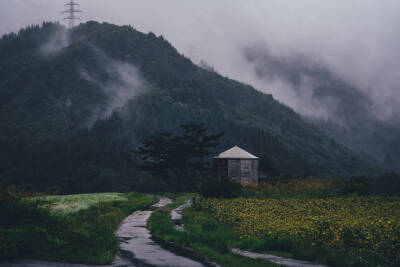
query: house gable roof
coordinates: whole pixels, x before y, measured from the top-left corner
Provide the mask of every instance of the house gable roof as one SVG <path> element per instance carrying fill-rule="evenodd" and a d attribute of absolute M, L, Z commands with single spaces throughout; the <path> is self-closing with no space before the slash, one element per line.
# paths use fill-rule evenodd
<path fill-rule="evenodd" d="M 230 149 L 226 151 L 221 153 L 217 156 L 214 158 L 219 158 L 224 159 L 222 158 L 230 159 L 228 158 L 235 159 L 257 159 L 259 158 L 251 154 L 237 146 L 235 146 Z"/>

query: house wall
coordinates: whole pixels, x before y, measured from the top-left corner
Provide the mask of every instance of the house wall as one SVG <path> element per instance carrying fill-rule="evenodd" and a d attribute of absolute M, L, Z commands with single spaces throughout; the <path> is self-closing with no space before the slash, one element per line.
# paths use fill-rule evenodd
<path fill-rule="evenodd" d="M 241 160 L 231 159 L 229 159 L 228 162 L 228 177 L 230 177 L 234 180 L 240 182 L 241 182 Z"/>
<path fill-rule="evenodd" d="M 258 159 L 214 159 L 214 170 L 219 177 L 229 177 L 238 182 L 245 184 L 257 184 L 258 180 Z"/>
<path fill-rule="evenodd" d="M 258 160 L 252 159 L 242 159 L 241 162 L 241 183 L 244 184 L 256 184 L 258 180 Z"/>

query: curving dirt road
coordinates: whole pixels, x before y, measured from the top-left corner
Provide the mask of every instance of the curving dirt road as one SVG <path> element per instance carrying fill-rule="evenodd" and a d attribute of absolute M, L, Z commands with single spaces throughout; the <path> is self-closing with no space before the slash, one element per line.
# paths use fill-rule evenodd
<path fill-rule="evenodd" d="M 177 255 L 163 248 L 151 239 L 151 234 L 147 228 L 147 222 L 153 211 L 136 211 L 124 220 L 116 234 L 120 241 L 120 250 L 112 266 L 164 266 L 199 267 L 205 265 L 185 257 Z M 162 198 L 154 207 L 162 207 L 173 202 L 167 198 Z"/>
<path fill-rule="evenodd" d="M 147 222 L 153 212 L 148 210 L 146 211 L 137 211 L 133 213 L 124 220 L 117 231 L 116 235 L 120 243 L 120 248 L 116 257 L 111 266 L 116 267 L 129 266 L 144 267 L 153 266 L 202 267 L 205 265 L 185 257 L 177 255 L 161 247 L 151 239 L 151 234 L 147 228 Z M 14 262 L 0 264 L 0 267 L 84 267 L 95 267 L 92 265 L 74 264 L 50 262 L 31 260 L 21 260 Z M 159 202 L 152 206 L 157 208 L 165 206 L 173 202 L 168 198 L 160 198 Z"/>

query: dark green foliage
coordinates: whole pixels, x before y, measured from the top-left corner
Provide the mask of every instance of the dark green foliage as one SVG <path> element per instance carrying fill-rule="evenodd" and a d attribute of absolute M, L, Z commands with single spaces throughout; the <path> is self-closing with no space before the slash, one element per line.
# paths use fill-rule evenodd
<path fill-rule="evenodd" d="M 239 197 L 242 192 L 242 186 L 228 177 L 222 177 L 210 176 L 200 184 L 200 192 L 202 196 L 209 198 L 232 198 Z"/>
<path fill-rule="evenodd" d="M 157 136 L 152 136 L 147 140 L 134 152 L 142 157 L 143 163 L 140 167 L 140 169 L 152 172 L 162 177 L 171 171 L 177 179 L 177 190 L 182 192 L 182 177 L 185 172 L 192 171 L 202 172 L 207 170 L 207 166 L 204 158 L 213 154 L 210 150 L 214 148 L 219 144 L 218 140 L 222 137 L 222 134 L 210 135 L 206 134 L 207 130 L 203 124 L 196 124 L 193 123 L 181 125 L 183 132 L 179 135 L 174 135 L 169 132 L 164 132 Z"/>
<path fill-rule="evenodd" d="M 49 209 L 41 207 L 45 204 L 43 201 L 31 201 L 22 198 L 21 194 L 15 191 L 13 187 L 8 187 L 0 186 L 0 260 L 6 260 L 18 257 L 22 255 L 31 256 L 41 252 L 38 246 L 44 246 L 48 248 L 52 246 L 57 246 L 62 242 L 55 233 L 63 233 L 65 224 L 58 218 L 51 216 Z"/>
<path fill-rule="evenodd" d="M 114 234 L 121 221 L 134 210 L 143 209 L 155 202 L 154 198 L 145 195 L 132 193 L 127 195 L 129 201 L 100 203 L 88 209 L 64 216 L 52 214 L 49 208 L 44 207 L 44 201 L 33 201 L 15 194 L 7 188 L 0 188 L 0 261 L 8 260 L 16 258 L 30 258 L 57 261 L 75 262 L 93 264 L 107 264 L 112 261 L 118 248 L 118 244 Z"/>
<path fill-rule="evenodd" d="M 346 194 L 369 195 L 373 192 L 372 184 L 372 180 L 370 178 L 366 177 L 353 177 L 349 180 L 344 183 L 343 193 Z"/>
<path fill-rule="evenodd" d="M 343 190 L 345 182 L 343 179 L 326 179 L 309 177 L 300 179 L 284 176 L 282 177 L 274 177 L 268 178 L 264 181 L 256 186 L 244 186 L 242 192 L 241 196 L 245 198 L 271 198 L 275 199 L 294 198 L 302 199 L 319 198 L 329 198 L 338 197 L 346 195 Z"/>
<path fill-rule="evenodd" d="M 388 173 L 375 177 L 367 177 L 363 176 L 357 177 L 352 177 L 351 179 L 343 181 L 342 193 L 346 195 L 348 194 L 367 195 L 377 195 L 396 196 L 400 195 L 400 176 L 396 173 Z"/>
<path fill-rule="evenodd" d="M 378 194 L 393 196 L 396 195 L 400 195 L 400 175 L 396 173 L 387 173 L 377 177 L 374 181 L 373 187 L 375 192 Z"/>
<path fill-rule="evenodd" d="M 0 40 L 0 178 L 14 184 L 22 185 L 28 190 L 52 191 L 56 186 L 63 192 L 110 191 L 122 191 L 137 190 L 150 184 L 157 184 L 157 176 L 145 182 L 135 168 L 138 158 L 132 156 L 129 150 L 150 137 L 166 131 L 176 135 L 179 131 L 179 125 L 191 122 L 204 123 L 211 132 L 225 134 L 221 141 L 221 145 L 214 150 L 215 154 L 236 144 L 252 151 L 257 155 L 268 155 L 269 164 L 279 173 L 310 174 L 321 176 L 344 176 L 368 174 L 379 172 L 379 168 L 365 157 L 356 154 L 327 137 L 289 108 L 274 100 L 272 96 L 264 94 L 247 85 L 228 79 L 214 72 L 200 68 L 182 55 L 162 37 L 141 33 L 128 26 L 121 27 L 105 23 L 89 22 L 70 30 L 52 22 L 23 29 L 17 34 L 4 35 Z M 124 87 L 129 94 L 131 87 L 117 74 L 120 67 L 135 66 L 145 81 L 139 93 L 124 104 L 108 114 L 107 110 L 113 103 L 116 88 Z M 53 39 L 66 35 L 70 41 L 53 53 L 43 53 L 43 47 Z M 198 183 L 197 175 L 186 175 L 187 184 L 196 188 Z M 164 180 L 163 189 L 175 188 L 174 181 Z"/>
<path fill-rule="evenodd" d="M 280 176 L 279 170 L 278 170 L 275 165 L 274 167 L 273 160 L 268 158 L 271 156 L 265 155 L 261 157 L 259 161 L 259 169 L 261 176 L 271 177 L 276 177 Z M 261 177 L 262 180 L 263 177 Z"/>
<path fill-rule="evenodd" d="M 357 176 L 347 179 L 327 179 L 310 177 L 304 178 L 294 178 L 289 176 L 275 177 L 268 177 L 256 186 L 243 186 L 241 196 L 249 198 L 302 198 L 306 199 L 313 198 L 332 198 L 353 195 L 366 196 L 364 195 L 396 196 L 400 195 L 400 178 L 398 174 L 394 173 L 388 173 L 377 177 Z"/>

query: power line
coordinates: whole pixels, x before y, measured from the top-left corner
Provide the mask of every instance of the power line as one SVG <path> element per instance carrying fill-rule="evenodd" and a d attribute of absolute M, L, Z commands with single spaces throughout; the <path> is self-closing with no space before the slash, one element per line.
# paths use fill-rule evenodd
<path fill-rule="evenodd" d="M 64 20 L 68 20 L 68 24 L 70 28 L 74 27 L 75 25 L 75 20 L 79 20 L 80 18 L 74 15 L 77 13 L 81 13 L 83 12 L 75 7 L 80 5 L 74 0 L 70 0 L 69 2 L 64 5 L 67 7 L 68 7 L 68 9 L 60 13 L 65 14 L 67 14 L 67 17 L 63 18 Z"/>

